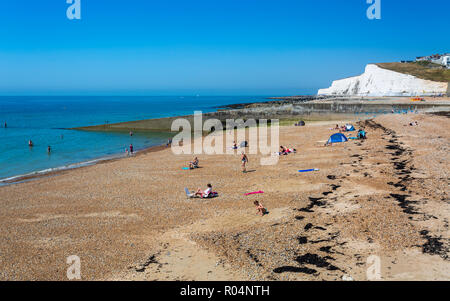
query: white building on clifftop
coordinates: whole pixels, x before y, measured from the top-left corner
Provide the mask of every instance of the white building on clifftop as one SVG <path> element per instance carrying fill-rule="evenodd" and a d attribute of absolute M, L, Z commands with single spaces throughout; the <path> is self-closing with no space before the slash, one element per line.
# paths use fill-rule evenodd
<path fill-rule="evenodd" d="M 418 57 L 416 58 L 416 62 L 426 61 L 434 63 L 440 65 L 444 66 L 449 69 L 450 69 L 450 53 L 439 55 L 441 54 L 430 55 L 432 56 Z"/>

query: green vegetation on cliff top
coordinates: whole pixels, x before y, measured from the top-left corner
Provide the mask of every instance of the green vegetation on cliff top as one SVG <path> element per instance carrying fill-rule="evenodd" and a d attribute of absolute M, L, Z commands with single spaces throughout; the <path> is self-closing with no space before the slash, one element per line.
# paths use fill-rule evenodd
<path fill-rule="evenodd" d="M 445 67 L 435 64 L 428 62 L 414 62 L 410 63 L 381 63 L 375 64 L 381 68 L 405 74 L 408 74 L 422 79 L 440 82 L 450 82 L 450 69 L 446 69 Z"/>

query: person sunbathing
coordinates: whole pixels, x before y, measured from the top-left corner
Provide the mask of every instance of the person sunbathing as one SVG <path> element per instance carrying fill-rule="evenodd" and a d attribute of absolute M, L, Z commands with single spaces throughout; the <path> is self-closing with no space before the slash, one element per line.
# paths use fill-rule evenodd
<path fill-rule="evenodd" d="M 256 206 L 257 214 L 261 215 L 259 216 L 265 216 L 263 215 L 267 214 L 267 210 L 261 202 L 257 201 L 255 201 L 254 204 Z"/>
<path fill-rule="evenodd" d="M 199 161 L 197 157 L 195 157 L 194 160 L 189 163 L 189 168 L 192 169 L 199 168 Z"/>
<path fill-rule="evenodd" d="M 280 150 L 279 154 L 280 156 L 283 155 L 287 155 L 288 154 L 286 148 L 284 146 L 280 146 Z"/>
<path fill-rule="evenodd" d="M 211 184 L 207 184 L 207 189 L 204 191 L 202 191 L 199 187 L 196 193 L 195 192 L 195 196 L 200 196 L 202 198 L 208 198 L 209 196 L 212 192 L 212 186 Z"/>

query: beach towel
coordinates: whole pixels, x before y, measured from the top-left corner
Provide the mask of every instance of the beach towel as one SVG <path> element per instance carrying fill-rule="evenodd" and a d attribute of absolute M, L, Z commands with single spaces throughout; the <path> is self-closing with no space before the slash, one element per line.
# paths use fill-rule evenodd
<path fill-rule="evenodd" d="M 190 198 L 194 198 L 195 196 L 195 194 L 190 192 L 188 189 L 189 188 L 186 188 L 184 189 L 187 197 Z"/>
<path fill-rule="evenodd" d="M 305 170 L 299 170 L 299 172 L 304 173 L 304 172 L 308 172 L 319 171 L 319 169 L 309 169 Z"/>
<path fill-rule="evenodd" d="M 188 167 L 184 167 L 181 169 L 186 170 L 190 170 L 190 168 Z"/>
<path fill-rule="evenodd" d="M 262 194 L 265 192 L 261 191 L 256 191 L 258 192 L 252 192 L 244 194 L 247 196 L 257 194 Z"/>
<path fill-rule="evenodd" d="M 205 199 L 209 198 L 213 198 L 218 197 L 218 193 L 216 192 L 210 192 L 209 194 L 201 196 L 203 197 L 201 198 L 207 198 Z"/>

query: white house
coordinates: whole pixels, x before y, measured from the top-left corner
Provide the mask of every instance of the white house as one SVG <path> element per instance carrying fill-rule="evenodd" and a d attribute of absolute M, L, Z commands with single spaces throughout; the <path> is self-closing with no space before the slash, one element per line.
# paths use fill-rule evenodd
<path fill-rule="evenodd" d="M 418 57 L 416 58 L 416 62 L 423 61 L 427 61 L 444 66 L 450 69 L 450 54 L 448 53 L 441 55 L 438 54 L 429 56 L 422 57 Z"/>
<path fill-rule="evenodd" d="M 443 56 L 442 59 L 442 65 L 446 66 L 449 70 L 450 68 L 450 55 L 445 55 L 447 56 Z"/>

